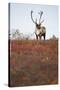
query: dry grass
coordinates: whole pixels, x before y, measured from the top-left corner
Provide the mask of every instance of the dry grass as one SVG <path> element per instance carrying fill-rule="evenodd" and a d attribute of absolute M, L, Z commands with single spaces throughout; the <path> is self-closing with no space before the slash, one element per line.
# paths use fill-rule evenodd
<path fill-rule="evenodd" d="M 28 40 L 15 40 L 13 41 L 14 40 L 10 41 L 11 46 L 11 50 L 10 53 L 11 51 L 10 62 L 10 86 L 25 86 L 36 85 L 40 85 L 53 84 L 57 84 L 58 82 L 58 40 L 48 40 L 44 41 Z"/>

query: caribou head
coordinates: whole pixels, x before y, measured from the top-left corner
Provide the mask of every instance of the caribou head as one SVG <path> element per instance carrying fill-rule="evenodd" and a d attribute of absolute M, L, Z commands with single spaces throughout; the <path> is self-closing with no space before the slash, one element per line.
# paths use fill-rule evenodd
<path fill-rule="evenodd" d="M 33 12 L 32 10 L 31 13 L 31 18 L 36 27 L 35 32 L 36 37 L 38 40 L 38 36 L 41 40 L 41 36 L 44 36 L 44 40 L 45 38 L 46 30 L 44 29 L 47 29 L 43 26 L 40 25 L 45 21 L 43 19 L 41 22 L 41 18 L 43 14 L 43 11 L 38 12 L 39 16 L 39 23 L 37 23 L 37 18 L 35 21 L 33 18 L 33 14 L 32 16 Z"/>

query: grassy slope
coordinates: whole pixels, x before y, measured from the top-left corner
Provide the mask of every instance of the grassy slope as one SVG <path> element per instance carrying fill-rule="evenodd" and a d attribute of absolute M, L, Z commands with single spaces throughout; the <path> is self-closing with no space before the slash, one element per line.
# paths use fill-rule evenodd
<path fill-rule="evenodd" d="M 25 40 L 26 41 L 22 40 L 20 41 L 18 40 L 14 40 L 16 41 L 11 41 L 11 49 L 10 64 L 10 82 L 11 80 L 10 85 L 13 86 L 17 86 L 32 85 L 39 85 L 50 84 L 54 84 L 58 83 L 57 76 L 58 78 L 58 64 L 57 66 L 58 62 L 58 41 L 56 40 L 49 40 L 43 41 L 29 40 L 31 41 Z"/>

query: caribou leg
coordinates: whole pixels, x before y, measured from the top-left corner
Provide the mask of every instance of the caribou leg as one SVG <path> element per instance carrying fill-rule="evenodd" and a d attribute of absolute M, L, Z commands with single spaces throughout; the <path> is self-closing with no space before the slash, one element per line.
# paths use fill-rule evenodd
<path fill-rule="evenodd" d="M 41 36 L 43 35 L 39 34 L 39 38 L 41 41 Z"/>
<path fill-rule="evenodd" d="M 39 35 L 40 41 L 41 39 L 41 35 Z"/>
<path fill-rule="evenodd" d="M 38 40 L 38 35 L 36 35 L 36 39 Z"/>
<path fill-rule="evenodd" d="M 45 41 L 45 32 L 43 36 L 44 38 Z"/>

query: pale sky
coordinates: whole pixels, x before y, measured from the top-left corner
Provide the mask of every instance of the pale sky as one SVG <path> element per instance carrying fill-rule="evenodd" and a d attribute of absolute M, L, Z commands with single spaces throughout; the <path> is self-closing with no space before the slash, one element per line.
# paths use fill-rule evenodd
<path fill-rule="evenodd" d="M 53 36 L 51 35 L 56 35 L 54 36 L 58 37 L 58 6 L 51 5 L 47 5 L 33 4 L 25 4 L 15 3 L 11 3 L 10 12 L 10 32 L 13 32 L 13 30 L 18 29 L 19 29 L 20 32 L 24 34 L 32 34 L 35 30 L 35 26 L 31 19 L 31 11 L 32 9 L 34 11 L 33 16 L 35 21 L 36 17 L 39 21 L 39 17 L 38 13 L 39 11 L 43 11 L 42 20 L 44 20 L 43 24 L 41 25 L 46 27 L 46 37 L 47 39 L 51 37 Z M 31 36 L 34 38 L 35 38 L 35 35 Z"/>

